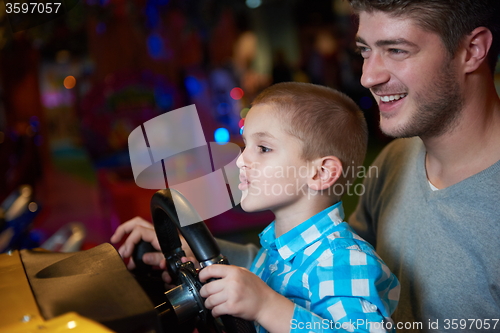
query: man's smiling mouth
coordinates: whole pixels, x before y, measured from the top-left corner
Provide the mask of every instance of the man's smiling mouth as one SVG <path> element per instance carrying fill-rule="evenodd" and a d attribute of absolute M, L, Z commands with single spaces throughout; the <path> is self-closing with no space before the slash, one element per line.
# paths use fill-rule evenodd
<path fill-rule="evenodd" d="M 390 95 L 380 96 L 380 100 L 385 103 L 396 101 L 401 99 L 407 96 L 407 94 L 397 94 L 395 95 Z"/>

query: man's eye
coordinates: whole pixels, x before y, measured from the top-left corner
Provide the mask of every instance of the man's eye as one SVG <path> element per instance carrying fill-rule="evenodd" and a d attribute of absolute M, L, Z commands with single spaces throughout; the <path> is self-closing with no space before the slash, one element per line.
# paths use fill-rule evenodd
<path fill-rule="evenodd" d="M 261 145 L 257 146 L 259 147 L 260 151 L 261 152 L 263 153 L 271 151 L 271 149 L 267 147 Z"/>
<path fill-rule="evenodd" d="M 370 50 L 368 47 L 361 46 L 357 46 L 356 49 L 356 53 L 357 53 L 363 57 L 363 58 L 367 58 Z"/>
<path fill-rule="evenodd" d="M 393 54 L 399 55 L 400 54 L 406 54 L 407 52 L 403 50 L 399 49 L 389 49 L 389 52 Z"/>

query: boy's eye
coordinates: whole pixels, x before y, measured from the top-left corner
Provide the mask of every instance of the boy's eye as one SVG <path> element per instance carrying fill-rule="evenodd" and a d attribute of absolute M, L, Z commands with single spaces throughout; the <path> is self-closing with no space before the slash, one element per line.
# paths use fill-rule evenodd
<path fill-rule="evenodd" d="M 261 152 L 263 153 L 271 151 L 271 149 L 267 147 L 261 145 L 257 146 L 259 147 L 260 151 Z"/>

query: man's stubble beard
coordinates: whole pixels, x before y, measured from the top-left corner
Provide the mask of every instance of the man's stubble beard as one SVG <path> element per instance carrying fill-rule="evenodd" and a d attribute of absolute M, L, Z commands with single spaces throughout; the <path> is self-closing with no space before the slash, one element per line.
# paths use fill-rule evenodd
<path fill-rule="evenodd" d="M 415 93 L 416 108 L 408 121 L 399 127 L 393 130 L 385 130 L 381 128 L 385 135 L 397 138 L 406 138 L 418 136 L 424 139 L 426 138 L 437 137 L 450 132 L 456 127 L 463 107 L 463 96 L 450 62 L 441 71 L 436 79 L 424 93 L 420 92 Z"/>

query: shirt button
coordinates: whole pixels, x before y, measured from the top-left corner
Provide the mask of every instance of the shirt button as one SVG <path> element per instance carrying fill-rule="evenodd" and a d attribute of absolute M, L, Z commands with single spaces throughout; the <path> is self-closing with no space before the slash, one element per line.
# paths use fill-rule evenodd
<path fill-rule="evenodd" d="M 276 264 L 270 264 L 269 266 L 269 270 L 272 272 L 276 271 L 278 268 Z"/>

